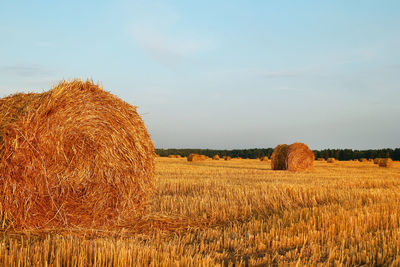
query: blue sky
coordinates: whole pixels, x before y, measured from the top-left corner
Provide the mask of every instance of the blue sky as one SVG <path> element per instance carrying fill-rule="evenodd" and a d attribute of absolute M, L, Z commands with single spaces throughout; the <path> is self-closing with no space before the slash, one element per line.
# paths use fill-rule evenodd
<path fill-rule="evenodd" d="M 89 78 L 102 83 L 107 90 L 138 107 L 156 146 L 160 148 L 214 148 L 219 149 L 273 147 L 280 143 L 305 142 L 313 149 L 330 148 L 348 148 L 359 149 L 399 147 L 400 126 L 400 1 L 394 1 L 175 1 L 60 1 L 3 1 L 0 6 L 0 97 L 16 92 L 27 91 L 41 92 L 62 79 Z"/>

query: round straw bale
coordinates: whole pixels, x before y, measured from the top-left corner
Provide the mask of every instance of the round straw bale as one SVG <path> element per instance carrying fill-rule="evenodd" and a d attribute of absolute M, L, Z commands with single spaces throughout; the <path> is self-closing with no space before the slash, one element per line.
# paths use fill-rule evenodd
<path fill-rule="evenodd" d="M 327 161 L 327 163 L 335 163 L 336 161 L 336 159 L 334 158 L 328 158 Z"/>
<path fill-rule="evenodd" d="M 325 161 L 325 158 L 318 158 L 317 161 Z"/>
<path fill-rule="evenodd" d="M 261 157 L 260 160 L 261 161 L 269 161 L 269 160 L 268 156 L 263 156 L 265 157 Z"/>
<path fill-rule="evenodd" d="M 61 82 L 48 92 L 37 94 L 19 94 L 0 99 L 0 188 L 1 192 L 0 203 L 3 210 L 16 228 L 45 228 L 70 226 L 75 227 L 94 227 L 116 225 L 129 219 L 142 216 L 145 211 L 148 196 L 153 190 L 153 184 L 155 153 L 153 143 L 141 118 L 134 107 L 89 81 L 74 80 Z"/>
<path fill-rule="evenodd" d="M 214 155 L 212 159 L 215 160 L 219 160 L 220 159 L 219 155 Z"/>
<path fill-rule="evenodd" d="M 187 161 L 192 162 L 199 161 L 203 161 L 204 159 L 205 158 L 201 155 L 197 154 L 192 153 L 194 154 L 190 154 L 187 158 Z"/>
<path fill-rule="evenodd" d="M 379 161 L 378 165 L 379 163 L 379 167 L 391 167 L 393 164 L 393 162 L 391 158 L 383 158 Z"/>
<path fill-rule="evenodd" d="M 306 144 L 302 143 L 294 143 L 289 146 L 289 147 L 287 155 L 287 169 L 290 171 L 302 171 L 307 170 L 312 168 L 315 157 L 313 153 L 308 147 Z"/>
<path fill-rule="evenodd" d="M 379 164 L 379 161 L 383 158 L 376 158 L 373 160 L 374 164 Z"/>
<path fill-rule="evenodd" d="M 177 155 L 168 155 L 168 158 L 178 158 Z"/>
<path fill-rule="evenodd" d="M 360 158 L 359 161 L 362 162 L 367 162 L 369 161 L 365 158 Z"/>
<path fill-rule="evenodd" d="M 289 147 L 287 144 L 281 144 L 277 146 L 276 146 L 271 156 L 271 166 L 272 170 L 286 170 L 287 168 L 287 155 Z"/>
<path fill-rule="evenodd" d="M 230 156 L 226 156 L 225 158 L 224 156 L 224 160 L 228 161 L 232 159 Z"/>

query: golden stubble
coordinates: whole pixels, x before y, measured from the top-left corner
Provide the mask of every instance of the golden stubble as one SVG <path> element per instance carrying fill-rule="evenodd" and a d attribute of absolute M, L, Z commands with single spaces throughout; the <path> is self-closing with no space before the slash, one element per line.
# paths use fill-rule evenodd
<path fill-rule="evenodd" d="M 46 232 L 3 233 L 0 243 L 0 266 L 40 265 L 45 266 L 202 266 L 253 266 L 276 265 L 294 266 L 359 265 L 400 265 L 400 254 L 400 163 L 395 161 L 391 168 L 380 168 L 371 162 L 341 162 L 329 163 L 315 160 L 313 170 L 299 173 L 286 171 L 272 171 L 269 165 L 258 160 L 236 159 L 229 161 L 218 161 L 209 159 L 199 162 L 188 162 L 183 158 L 156 158 L 156 189 L 150 204 L 148 216 L 139 223 L 105 231 L 74 229 Z"/>

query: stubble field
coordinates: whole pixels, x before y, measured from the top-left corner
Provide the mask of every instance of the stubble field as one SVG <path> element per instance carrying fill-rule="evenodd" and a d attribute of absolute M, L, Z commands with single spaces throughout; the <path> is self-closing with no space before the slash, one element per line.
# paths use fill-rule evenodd
<path fill-rule="evenodd" d="M 256 160 L 242 159 L 194 162 L 188 162 L 184 159 L 156 158 L 156 189 L 149 205 L 148 216 L 139 222 L 123 225 L 118 229 L 68 229 L 34 232 L 17 232 L 3 229 L 0 241 L 0 266 L 24 266 L 28 265 L 51 266 L 214 266 L 314 265 L 378 265 L 399 266 L 400 260 L 400 162 L 395 162 L 393 168 L 380 168 L 370 162 L 342 162 L 330 163 L 315 161 L 314 171 L 304 172 L 272 171 L 269 163 Z"/>

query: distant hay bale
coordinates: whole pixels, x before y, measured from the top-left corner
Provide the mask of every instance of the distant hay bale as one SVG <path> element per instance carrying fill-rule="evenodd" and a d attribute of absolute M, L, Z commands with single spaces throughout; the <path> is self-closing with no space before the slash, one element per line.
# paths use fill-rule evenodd
<path fill-rule="evenodd" d="M 318 158 L 317 161 L 325 161 L 325 158 Z"/>
<path fill-rule="evenodd" d="M 290 171 L 302 171 L 312 169 L 315 157 L 313 153 L 308 147 L 306 144 L 302 143 L 294 143 L 289 146 L 289 148 L 287 154 L 287 169 Z"/>
<path fill-rule="evenodd" d="M 379 163 L 379 167 L 392 167 L 393 163 L 392 159 L 390 158 L 383 158 L 379 161 L 378 165 Z"/>
<path fill-rule="evenodd" d="M 214 155 L 212 159 L 215 160 L 219 160 L 220 159 L 219 155 Z"/>
<path fill-rule="evenodd" d="M 260 160 L 260 161 L 264 161 L 268 162 L 269 160 L 268 156 L 263 156 L 265 157 L 261 157 Z"/>
<path fill-rule="evenodd" d="M 308 170 L 312 168 L 315 157 L 312 151 L 308 147 L 308 146 L 302 143 L 294 143 L 289 146 L 285 144 L 278 145 L 275 149 L 271 157 L 271 168 L 274 170 L 278 170 L 301 171 Z"/>
<path fill-rule="evenodd" d="M 328 158 L 327 161 L 327 163 L 335 163 L 336 161 L 336 159 L 334 158 Z"/>
<path fill-rule="evenodd" d="M 379 164 L 379 161 L 383 158 L 376 158 L 373 160 L 374 164 Z"/>
<path fill-rule="evenodd" d="M 120 224 L 126 220 L 142 216 L 146 209 L 146 203 L 149 195 L 153 190 L 153 185 L 155 154 L 153 143 L 141 118 L 134 107 L 89 81 L 62 81 L 50 91 L 39 94 L 18 94 L 0 99 L 0 189 L 2 193 L 0 197 L 0 204 L 15 228 L 46 228 L 70 226 L 75 227 L 95 227 Z"/>
<path fill-rule="evenodd" d="M 202 155 L 196 154 L 192 153 L 194 154 L 190 154 L 187 158 L 187 161 L 192 162 L 201 161 L 205 160 L 204 156 Z"/>
<path fill-rule="evenodd" d="M 226 161 L 228 161 L 232 159 L 230 156 L 225 156 L 224 159 Z"/>
<path fill-rule="evenodd" d="M 286 144 L 281 144 L 277 146 L 276 146 L 271 156 L 271 166 L 272 170 L 286 170 L 287 168 L 287 156 L 289 148 L 290 147 Z"/>
<path fill-rule="evenodd" d="M 365 163 L 363 162 L 367 162 L 369 161 L 365 158 L 360 158 L 359 161 Z"/>
<path fill-rule="evenodd" d="M 181 155 L 176 155 L 170 154 L 172 155 L 168 155 L 168 158 L 182 158 Z"/>

